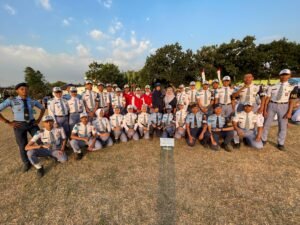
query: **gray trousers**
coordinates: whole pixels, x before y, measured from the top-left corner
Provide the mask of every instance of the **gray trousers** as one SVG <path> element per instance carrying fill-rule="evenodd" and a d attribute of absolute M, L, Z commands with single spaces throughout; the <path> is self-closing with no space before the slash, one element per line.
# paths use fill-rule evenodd
<path fill-rule="evenodd" d="M 60 155 L 58 150 L 51 150 L 42 148 L 40 149 L 31 150 L 27 151 L 27 154 L 28 158 L 32 165 L 36 167 L 37 168 L 39 168 L 39 161 L 38 157 L 52 157 L 56 159 L 60 162 L 62 163 L 67 161 L 67 156 L 65 152 L 64 152 Z"/>
<path fill-rule="evenodd" d="M 143 137 L 145 138 L 143 139 L 149 139 L 150 138 L 149 131 L 150 130 L 145 131 L 144 128 L 144 126 L 140 127 L 138 127 L 140 135 Z"/>
<path fill-rule="evenodd" d="M 101 142 L 102 146 L 103 147 L 107 146 L 108 147 L 113 145 L 113 142 L 111 137 L 110 136 L 110 135 L 106 136 L 98 136 L 97 139 L 98 140 Z"/>
<path fill-rule="evenodd" d="M 127 138 L 126 134 L 124 133 L 123 129 L 119 130 L 114 130 L 113 133 L 115 140 L 119 140 L 119 138 L 121 142 L 126 142 L 128 141 Z"/>
<path fill-rule="evenodd" d="M 68 139 L 70 135 L 70 130 L 68 116 L 58 117 L 56 115 L 56 120 L 57 124 L 61 127 L 63 127 L 64 130 L 67 138 Z"/>
<path fill-rule="evenodd" d="M 72 132 L 73 128 L 75 125 L 76 124 L 80 122 L 80 113 L 71 113 L 69 116 L 69 122 L 70 132 Z"/>
<path fill-rule="evenodd" d="M 87 146 L 86 142 L 79 140 L 72 139 L 70 142 L 70 144 L 72 148 L 75 153 L 80 153 L 82 152 L 81 149 L 82 148 Z M 93 151 L 99 150 L 103 148 L 102 147 L 101 143 L 97 140 L 96 139 L 95 146 L 93 149 Z M 91 138 L 88 142 L 89 145 L 91 145 L 93 141 Z"/>
<path fill-rule="evenodd" d="M 132 130 L 130 130 L 126 131 L 125 129 L 126 136 L 127 134 L 128 139 L 139 140 L 139 136 L 137 132 L 138 131 Z"/>
<path fill-rule="evenodd" d="M 288 119 L 285 119 L 283 118 L 285 114 L 286 114 L 288 110 L 289 104 L 278 104 L 269 102 L 267 110 L 268 114 L 267 118 L 265 118 L 263 131 L 262 135 L 262 139 L 263 141 L 267 141 L 268 133 L 274 119 L 275 114 L 277 114 L 278 128 L 278 136 L 277 138 L 278 144 L 283 145 L 284 145 L 285 139 L 286 139 L 287 129 Z"/>
<path fill-rule="evenodd" d="M 256 137 L 256 133 L 255 129 L 251 130 L 242 129 L 244 133 L 244 138 L 246 142 L 248 145 L 257 149 L 261 149 L 263 148 L 263 144 L 261 140 L 257 142 L 256 140 L 255 142 Z M 234 131 L 234 143 L 238 144 L 239 142 L 240 144 L 240 139 L 236 131 Z"/>
<path fill-rule="evenodd" d="M 178 129 L 183 127 L 179 127 L 176 129 L 175 136 L 176 137 L 174 138 L 179 139 L 183 137 L 185 137 L 186 131 L 184 128 L 182 129 Z"/>
<path fill-rule="evenodd" d="M 224 105 L 226 104 L 221 104 L 222 111 L 222 115 L 227 118 L 229 118 L 231 115 L 233 111 L 232 105 L 230 104 Z"/>

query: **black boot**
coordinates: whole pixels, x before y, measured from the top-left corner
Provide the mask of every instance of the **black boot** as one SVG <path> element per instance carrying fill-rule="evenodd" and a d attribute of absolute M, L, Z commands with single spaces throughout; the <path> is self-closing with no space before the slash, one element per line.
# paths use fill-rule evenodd
<path fill-rule="evenodd" d="M 76 160 L 81 160 L 83 156 L 83 153 L 76 153 Z"/>
<path fill-rule="evenodd" d="M 31 169 L 31 164 L 29 163 L 24 163 L 23 167 L 22 168 L 22 172 L 24 173 L 28 171 L 29 171 L 30 167 Z"/>
<path fill-rule="evenodd" d="M 37 170 L 37 174 L 38 178 L 42 178 L 44 175 L 44 170 L 43 165 L 41 168 Z"/>

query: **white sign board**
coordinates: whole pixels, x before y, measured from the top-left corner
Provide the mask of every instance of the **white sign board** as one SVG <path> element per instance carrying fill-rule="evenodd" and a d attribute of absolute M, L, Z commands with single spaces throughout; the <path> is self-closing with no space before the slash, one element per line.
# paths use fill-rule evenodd
<path fill-rule="evenodd" d="M 174 138 L 160 138 L 160 145 L 163 149 L 168 150 L 173 150 L 173 149 L 175 145 L 175 143 Z"/>

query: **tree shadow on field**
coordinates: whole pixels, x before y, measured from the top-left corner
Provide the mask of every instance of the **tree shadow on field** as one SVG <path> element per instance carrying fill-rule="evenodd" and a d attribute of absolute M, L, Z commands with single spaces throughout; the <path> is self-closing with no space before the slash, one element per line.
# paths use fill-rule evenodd
<path fill-rule="evenodd" d="M 161 150 L 160 155 L 160 164 L 159 175 L 158 186 L 159 184 L 158 191 L 157 207 L 158 215 L 158 223 L 156 224 L 163 225 L 171 225 L 176 224 L 176 187 L 175 172 L 174 159 L 173 150 Z"/>

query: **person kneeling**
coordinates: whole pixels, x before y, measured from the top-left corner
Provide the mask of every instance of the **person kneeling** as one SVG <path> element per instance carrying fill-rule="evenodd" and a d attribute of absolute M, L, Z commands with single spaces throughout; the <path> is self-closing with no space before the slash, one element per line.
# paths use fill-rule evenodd
<path fill-rule="evenodd" d="M 97 119 L 96 118 L 93 122 L 93 125 L 96 131 L 97 139 L 100 140 L 101 143 L 103 147 L 108 146 L 108 147 L 113 145 L 113 142 L 111 136 L 110 138 L 111 130 L 111 126 L 109 121 L 105 116 L 105 110 L 100 108 L 96 111 Z"/>
<path fill-rule="evenodd" d="M 139 136 L 137 132 L 138 124 L 136 123 L 137 119 L 137 115 L 133 112 L 133 105 L 128 105 L 127 108 L 128 113 L 125 115 L 124 116 L 124 122 L 123 126 L 125 130 L 126 135 L 128 139 L 139 140 Z"/>
<path fill-rule="evenodd" d="M 143 104 L 141 108 L 141 112 L 138 116 L 138 126 L 139 132 L 141 137 L 144 137 L 144 139 L 149 139 L 150 137 L 149 133 L 150 125 L 150 114 L 147 113 L 148 106 L 145 104 Z"/>
<path fill-rule="evenodd" d="M 211 143 L 211 148 L 214 150 L 218 150 L 220 146 L 220 136 L 224 141 L 224 149 L 229 152 L 233 151 L 232 150 L 231 142 L 234 136 L 233 127 L 229 127 L 227 123 L 226 125 L 226 120 L 225 116 L 222 116 L 222 108 L 221 104 L 218 104 L 214 105 L 214 114 L 208 117 L 207 126 L 208 124 L 208 130 L 210 134 L 209 139 L 210 137 Z"/>
<path fill-rule="evenodd" d="M 43 166 L 39 162 L 38 157 L 47 157 L 49 156 L 54 158 L 58 161 L 62 163 L 67 161 L 67 155 L 65 154 L 66 136 L 63 128 L 54 128 L 54 118 L 51 116 L 44 116 L 42 120 L 44 129 L 37 132 L 26 146 L 25 149 L 27 153 L 29 160 L 33 166 L 37 169 L 37 173 L 38 177 L 42 177 L 44 174 L 44 170 Z M 41 143 L 43 144 L 36 144 Z"/>
<path fill-rule="evenodd" d="M 204 138 L 204 134 L 206 133 L 207 129 L 207 123 L 205 119 L 205 116 L 200 112 L 198 107 L 197 104 L 193 104 L 190 106 L 192 112 L 187 115 L 186 120 L 186 126 L 187 136 L 186 141 L 189 146 L 193 147 L 196 144 L 197 138 L 206 148 L 207 144 Z"/>
<path fill-rule="evenodd" d="M 175 138 L 178 139 L 182 139 L 180 138 L 185 137 L 186 132 L 186 128 L 185 121 L 187 114 L 184 104 L 182 101 L 180 101 L 178 102 L 178 106 L 179 110 L 176 113 L 176 127 Z"/>
<path fill-rule="evenodd" d="M 81 113 L 80 116 L 80 123 L 77 123 L 74 127 L 72 131 L 70 144 L 73 150 L 76 155 L 76 160 L 80 160 L 83 156 L 82 148 L 88 146 L 87 150 L 90 151 L 95 151 L 101 149 L 102 147 L 101 143 L 94 137 L 95 133 L 95 129 L 94 128 L 88 121 L 88 114 L 86 113 Z"/>
<path fill-rule="evenodd" d="M 113 134 L 115 141 L 115 143 L 119 143 L 121 139 L 121 142 L 127 142 L 127 138 L 123 130 L 123 123 L 124 119 L 123 115 L 120 114 L 120 108 L 119 106 L 115 106 L 114 110 L 114 114 L 111 116 L 110 117 L 111 129 L 112 127 Z"/>
<path fill-rule="evenodd" d="M 167 105 L 166 108 L 167 113 L 164 114 L 162 120 L 163 128 L 163 132 L 162 137 L 165 138 L 173 138 L 175 133 L 175 124 L 174 117 L 172 113 L 172 107 L 171 105 Z"/>
<path fill-rule="evenodd" d="M 257 114 L 252 111 L 253 107 L 253 105 L 249 102 L 245 102 L 244 105 L 244 111 L 240 112 L 239 111 L 233 119 L 233 125 L 235 130 L 234 133 L 234 141 L 237 148 L 241 147 L 240 146 L 240 140 L 245 140 L 246 144 L 257 149 L 261 149 L 263 148 L 263 144 L 261 138 L 263 127 L 264 119 L 262 115 L 261 114 Z"/>

